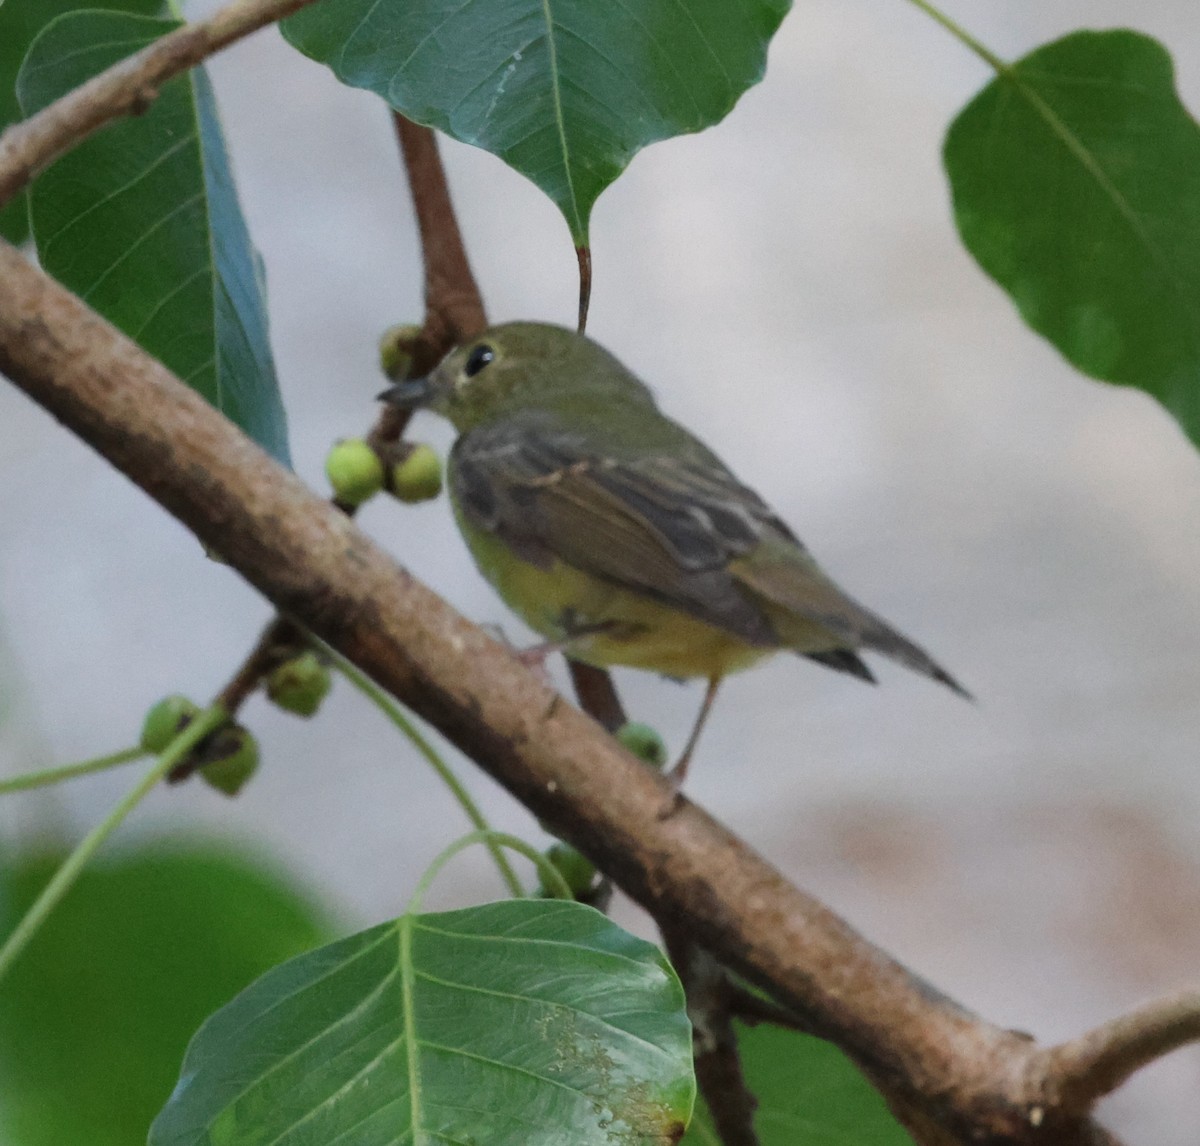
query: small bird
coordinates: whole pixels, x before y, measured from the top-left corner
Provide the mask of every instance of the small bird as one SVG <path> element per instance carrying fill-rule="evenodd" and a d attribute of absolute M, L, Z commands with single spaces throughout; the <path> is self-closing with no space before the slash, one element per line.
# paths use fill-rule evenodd
<path fill-rule="evenodd" d="M 968 693 L 920 648 L 842 592 L 777 515 L 698 439 L 659 410 L 649 389 L 604 348 L 583 335 L 549 324 L 517 322 L 494 327 L 450 353 L 427 378 L 399 382 L 380 397 L 404 408 L 427 407 L 451 420 L 459 434 L 448 460 L 449 490 L 458 525 L 478 567 L 507 603 L 530 627 L 575 660 L 602 667 L 629 666 L 677 678 L 703 677 L 709 683 L 701 710 L 672 776 L 680 784 L 722 679 L 780 650 L 791 650 L 835 670 L 874 682 L 857 650 L 877 651 L 969 697 Z"/>

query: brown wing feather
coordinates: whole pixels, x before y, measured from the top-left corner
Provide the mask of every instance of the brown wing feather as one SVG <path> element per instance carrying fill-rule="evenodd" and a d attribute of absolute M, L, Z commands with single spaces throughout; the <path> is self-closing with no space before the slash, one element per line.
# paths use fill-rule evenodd
<path fill-rule="evenodd" d="M 662 457 L 624 463 L 589 451 L 583 435 L 543 423 L 533 427 L 509 420 L 465 434 L 456 444 L 451 457 L 451 486 L 460 511 L 473 523 L 500 537 L 521 557 L 545 568 L 553 558 L 611 582 L 643 593 L 760 646 L 772 647 L 781 644 L 765 612 L 737 587 L 728 570 L 730 557 L 751 547 L 756 539 L 751 518 L 723 508 L 705 512 L 705 495 L 712 496 L 697 470 L 694 484 L 685 469 Z"/>

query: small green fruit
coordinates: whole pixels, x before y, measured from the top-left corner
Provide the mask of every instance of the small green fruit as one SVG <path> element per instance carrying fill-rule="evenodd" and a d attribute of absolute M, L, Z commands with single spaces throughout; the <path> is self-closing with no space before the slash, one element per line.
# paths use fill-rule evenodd
<path fill-rule="evenodd" d="M 389 487 L 394 496 L 407 503 L 415 503 L 436 498 L 442 490 L 442 472 L 440 459 L 431 447 L 423 443 L 417 443 L 402 461 L 395 463 L 391 470 Z"/>
<path fill-rule="evenodd" d="M 145 717 L 140 735 L 140 745 L 146 752 L 157 754 L 163 752 L 175 738 L 200 711 L 200 707 L 188 698 L 179 694 L 173 694 L 163 698 L 151 707 Z"/>
<path fill-rule="evenodd" d="M 324 698 L 330 690 L 332 682 L 329 670 L 314 651 L 307 650 L 276 668 L 270 675 L 267 682 L 267 694 L 271 701 L 281 708 L 306 718 L 315 714 Z"/>
<path fill-rule="evenodd" d="M 394 382 L 402 381 L 408 376 L 412 363 L 412 346 L 422 333 L 422 327 L 409 324 L 398 324 L 388 328 L 380 338 L 379 345 L 380 364 L 384 375 Z"/>
<path fill-rule="evenodd" d="M 355 438 L 338 441 L 331 449 L 326 459 L 325 468 L 337 502 L 354 507 L 360 505 L 376 493 L 383 487 L 384 473 L 383 465 L 373 448 L 364 440 Z"/>
<path fill-rule="evenodd" d="M 627 722 L 616 733 L 617 738 L 624 747 L 648 765 L 661 770 L 667 763 L 667 748 L 660 734 L 650 725 L 638 722 Z"/>
<path fill-rule="evenodd" d="M 545 855 L 562 876 L 576 900 L 586 895 L 591 889 L 596 873 L 596 868 L 589 860 L 574 848 L 559 841 L 546 850 Z M 543 885 L 539 890 L 539 895 L 544 898 L 552 897 L 554 893 Z"/>
<path fill-rule="evenodd" d="M 259 768 L 259 751 L 255 737 L 241 725 L 231 725 L 218 731 L 210 742 L 205 744 L 205 755 L 217 754 L 217 758 L 211 760 L 200 769 L 200 776 L 208 785 L 230 797 L 236 796 Z"/>

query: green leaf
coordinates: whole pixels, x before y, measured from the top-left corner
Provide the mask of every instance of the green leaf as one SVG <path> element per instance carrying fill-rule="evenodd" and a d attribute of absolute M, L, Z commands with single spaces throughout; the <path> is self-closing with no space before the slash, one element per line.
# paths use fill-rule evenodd
<path fill-rule="evenodd" d="M 1097 378 L 1146 389 L 1166 406 L 1196 443 L 1200 444 L 1200 128 L 1182 105 L 1175 90 L 1170 56 L 1156 41 L 1132 31 L 1077 32 L 1037 50 L 1006 69 L 967 106 L 950 128 L 943 151 L 962 240 L 981 265 L 1012 297 L 1026 321 L 1055 344 L 1077 368 Z"/>
<path fill-rule="evenodd" d="M 29 231 L 27 213 L 28 209 L 26 192 L 22 192 L 0 209 L 0 237 L 15 245 L 19 245 L 25 242 L 29 235 Z"/>
<path fill-rule="evenodd" d="M 723 119 L 746 89 L 763 77 L 768 43 L 790 5 L 790 0 L 672 0 L 625 0 L 621 4 L 578 0 L 327 0 L 282 22 L 283 35 L 303 53 L 330 66 L 342 82 L 375 92 L 409 118 L 496 154 L 542 189 L 561 208 L 577 244 L 586 245 L 589 216 L 596 198 L 622 172 L 637 151 L 653 141 L 703 129 Z"/>
<path fill-rule="evenodd" d="M 770 1026 L 738 1027 L 738 1044 L 749 1089 L 759 1101 L 754 1122 L 761 1146 L 902 1146 L 912 1146 L 912 1140 L 891 1115 L 879 1094 L 868 1084 L 850 1061 L 834 1045 L 816 1038 Z M 704 1102 L 698 1099 L 696 1116 L 680 1146 L 719 1146 L 720 1141 Z"/>
<path fill-rule="evenodd" d="M 143 845 L 89 868 L 0 983 L 0 1140 L 7 1146 L 144 1146 L 150 1121 L 169 1096 L 188 1040 L 203 1018 L 276 963 L 326 940 L 329 934 L 310 904 L 260 865 L 220 847 L 194 844 L 186 846 Z M 56 867 L 61 855 L 23 858 L 0 867 L 0 935 L 8 933 Z"/>
<path fill-rule="evenodd" d="M 201 68 L 166 84 L 147 113 L 112 124 L 58 161 L 38 178 L 32 190 L 32 224 L 39 257 L 45 268 L 143 346 L 284 463 L 288 460 L 285 420 L 268 340 L 266 307 L 256 259 L 236 197 L 210 84 Z M 176 22 L 110 12 L 82 11 L 59 17 L 37 36 L 18 76 L 18 95 L 26 115 L 33 113 L 95 74 L 180 25 Z"/>
<path fill-rule="evenodd" d="M 516 900 L 451 913 L 406 916 L 310 953 L 270 972 L 201 1027 L 188 1052 L 180 1084 L 150 1132 L 150 1146 L 297 1146 L 338 1141 L 357 1146 L 430 1146 L 434 1143 L 478 1143 L 490 1146 L 665 1146 L 676 1141 L 692 1107 L 691 1038 L 680 985 L 658 950 L 624 932 L 600 914 L 577 903 Z"/>
<path fill-rule="evenodd" d="M 0 131 L 21 118 L 16 92 L 16 78 L 20 64 L 31 42 L 39 30 L 59 14 L 84 6 L 76 0 L 0 0 Z M 27 200 L 24 192 L 0 210 L 0 235 L 16 245 L 28 238 Z M 152 15 L 162 10 L 160 0 L 110 0 L 109 8 Z"/>

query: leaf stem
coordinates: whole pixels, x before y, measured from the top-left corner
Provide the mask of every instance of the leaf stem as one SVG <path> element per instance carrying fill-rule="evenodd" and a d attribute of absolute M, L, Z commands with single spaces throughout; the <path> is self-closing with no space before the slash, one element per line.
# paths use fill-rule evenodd
<path fill-rule="evenodd" d="M 197 716 L 169 745 L 146 775 L 70 853 L 0 948 L 0 979 L 4 975 L 49 915 L 76 882 L 85 866 L 99 848 L 152 789 L 191 752 L 198 743 L 228 720 L 228 715 L 222 706 L 214 705 Z"/>
<path fill-rule="evenodd" d="M 1006 74 L 1009 69 L 1008 64 L 969 33 L 946 14 L 927 0 L 908 0 L 915 6 L 940 25 L 999 74 Z"/>
<path fill-rule="evenodd" d="M 49 786 L 80 776 L 120 766 L 144 757 L 148 753 L 139 744 L 129 748 L 104 756 L 0 780 L 0 795 Z"/>
<path fill-rule="evenodd" d="M 406 915 L 418 914 L 425 894 L 448 862 L 463 850 L 478 843 L 484 843 L 491 849 L 507 847 L 526 857 L 535 865 L 544 887 L 553 893 L 555 898 L 570 900 L 574 898 L 569 886 L 559 871 L 547 857 L 531 844 L 511 834 L 491 829 L 481 829 L 468 834 L 452 842 L 432 861 L 419 881 L 406 908 Z"/>
<path fill-rule="evenodd" d="M 501 877 L 514 897 L 523 898 L 527 893 L 499 844 L 491 838 L 495 833 L 461 781 L 429 741 L 423 735 L 397 702 L 384 690 L 347 660 L 322 643 L 322 649 L 342 675 L 380 709 L 384 714 L 408 739 L 445 784 L 479 834 L 479 838 L 487 844 Z"/>
<path fill-rule="evenodd" d="M 592 283 L 592 257 L 589 245 L 576 245 L 576 251 L 579 270 L 579 293 L 577 331 L 580 335 L 585 333 L 590 302 Z"/>

